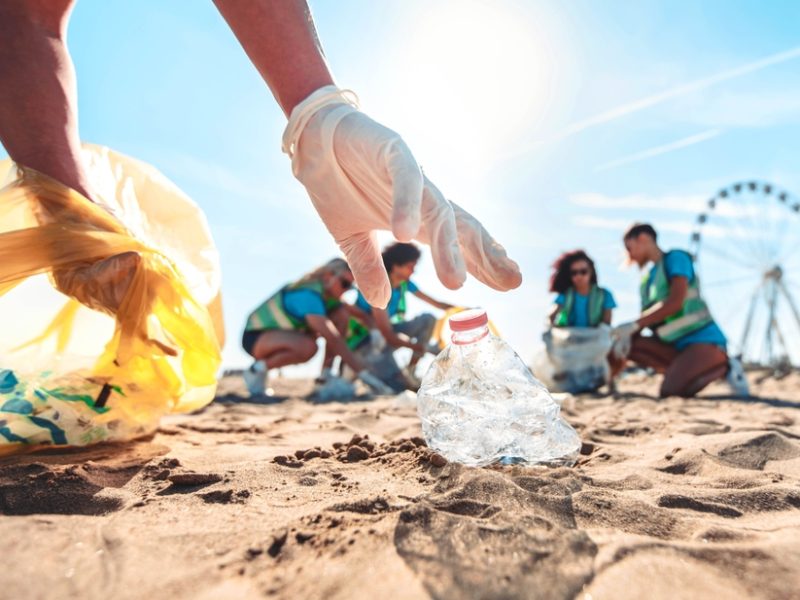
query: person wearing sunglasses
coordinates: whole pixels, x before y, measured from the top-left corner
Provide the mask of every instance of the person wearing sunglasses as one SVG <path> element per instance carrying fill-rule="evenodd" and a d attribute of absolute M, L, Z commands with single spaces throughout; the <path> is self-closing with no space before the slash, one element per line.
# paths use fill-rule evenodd
<path fill-rule="evenodd" d="M 636 223 L 625 232 L 623 240 L 630 261 L 642 269 L 651 264 L 642 281 L 640 289 L 642 312 L 637 320 L 623 324 L 614 329 L 615 344 L 613 352 L 622 359 L 627 359 L 664 375 L 660 390 L 660 397 L 675 396 L 692 397 L 712 382 L 728 375 L 729 382 L 738 395 L 748 395 L 746 379 L 738 360 L 728 358 L 726 337 L 714 320 L 706 303 L 701 296 L 699 279 L 695 271 L 692 257 L 688 252 L 675 249 L 665 252 L 658 246 L 656 230 L 650 224 Z M 646 328 L 653 333 L 649 336 L 640 335 L 640 331 Z"/>
<path fill-rule="evenodd" d="M 384 249 L 382 258 L 392 289 L 390 299 L 385 309 L 374 308 L 360 291 L 353 307 L 367 318 L 363 319 L 352 316 L 348 325 L 348 345 L 359 355 L 369 359 L 375 373 L 386 383 L 398 392 L 408 388 L 417 389 L 420 383 L 415 373 L 418 362 L 429 349 L 429 343 L 437 320 L 435 316 L 429 313 L 420 314 L 411 319 L 406 319 L 408 293 L 441 310 L 451 309 L 452 305 L 435 299 L 422 292 L 411 279 L 421 254 L 417 246 L 410 243 L 394 243 Z M 406 368 L 401 370 L 394 358 L 394 350 L 405 347 L 412 350 L 412 356 Z"/>
<path fill-rule="evenodd" d="M 596 327 L 602 323 L 611 324 L 612 310 L 617 306 L 611 292 L 598 286 L 598 279 L 593 260 L 582 250 L 575 250 L 561 255 L 554 263 L 550 283 L 550 291 L 558 294 L 550 314 L 550 323 L 556 327 Z"/>
<path fill-rule="evenodd" d="M 353 274 L 345 259 L 334 258 L 296 281 L 285 286 L 259 305 L 248 317 L 242 339 L 243 349 L 255 359 L 253 365 L 243 373 L 249 391 L 253 396 L 268 393 L 267 382 L 268 369 L 303 363 L 311 359 L 317 352 L 317 337 L 325 338 L 326 348 L 340 357 L 366 384 L 382 393 L 389 391 L 380 381 L 368 372 L 366 363 L 349 349 L 334 321 L 342 321 L 341 315 L 347 314 L 347 306 L 341 302 L 341 296 L 353 286 Z"/>

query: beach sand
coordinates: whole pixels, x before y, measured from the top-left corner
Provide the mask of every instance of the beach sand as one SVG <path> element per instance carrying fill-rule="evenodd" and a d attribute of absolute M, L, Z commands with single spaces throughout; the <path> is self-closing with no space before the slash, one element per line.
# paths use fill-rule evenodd
<path fill-rule="evenodd" d="M 631 375 L 620 383 L 617 397 L 567 397 L 562 409 L 585 443 L 575 468 L 470 468 L 446 463 L 422 445 L 415 409 L 402 399 L 382 398 L 341 403 L 315 404 L 305 398 L 313 386 L 308 381 L 280 380 L 272 384 L 287 400 L 273 404 L 243 403 L 244 389 L 237 376 L 222 379 L 218 400 L 198 414 L 167 417 L 151 439 L 78 451 L 41 453 L 0 459 L 0 534 L 5 541 L 0 587 L 5 598 L 344 598 L 579 598 L 583 599 L 800 598 L 800 375 L 753 384 L 758 401 L 727 399 L 725 386 L 713 386 L 699 399 L 656 399 L 657 379 Z"/>

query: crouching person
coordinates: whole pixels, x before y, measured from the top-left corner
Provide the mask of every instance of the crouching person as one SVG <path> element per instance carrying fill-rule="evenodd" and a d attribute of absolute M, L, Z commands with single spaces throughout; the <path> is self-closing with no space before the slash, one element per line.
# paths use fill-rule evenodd
<path fill-rule="evenodd" d="M 378 392 L 384 393 L 388 390 L 368 371 L 365 362 L 351 351 L 333 321 L 338 313 L 345 310 L 340 300 L 343 293 L 353 286 L 353 275 L 344 259 L 335 258 L 296 281 L 283 287 L 257 307 L 248 317 L 242 339 L 243 349 L 255 359 L 253 365 L 243 373 L 250 395 L 258 395 L 267 393 L 268 370 L 295 364 L 300 364 L 311 360 L 317 351 L 316 337 L 322 337 L 327 345 L 366 383 Z"/>
<path fill-rule="evenodd" d="M 651 265 L 641 284 L 642 314 L 637 320 L 615 328 L 615 352 L 640 366 L 649 367 L 664 375 L 660 391 L 661 397 L 674 396 L 693 397 L 710 383 L 727 375 L 732 386 L 738 394 L 747 395 L 747 384 L 739 362 L 728 357 L 725 336 L 711 315 L 707 305 L 701 296 L 699 280 L 695 272 L 691 255 L 683 250 L 664 251 L 657 245 L 657 233 L 650 224 L 635 224 L 624 234 L 624 243 L 630 260 L 641 268 Z M 642 328 L 649 328 L 654 335 L 647 337 L 638 334 Z"/>
<path fill-rule="evenodd" d="M 406 320 L 407 294 L 412 294 L 430 305 L 443 310 L 454 308 L 450 304 L 436 300 L 421 291 L 411 279 L 421 254 L 419 249 L 412 243 L 396 243 L 387 247 L 382 254 L 383 260 L 392 289 L 391 297 L 386 309 L 377 309 L 371 306 L 360 292 L 354 304 L 364 318 L 351 317 L 348 334 L 348 344 L 358 355 L 368 361 L 373 372 L 395 390 L 411 389 L 416 390 L 421 383 L 416 373 L 417 364 L 425 353 L 432 351 L 429 343 L 438 318 L 427 312 Z M 400 369 L 394 357 L 394 351 L 404 347 L 413 350 L 410 361 L 406 369 Z"/>

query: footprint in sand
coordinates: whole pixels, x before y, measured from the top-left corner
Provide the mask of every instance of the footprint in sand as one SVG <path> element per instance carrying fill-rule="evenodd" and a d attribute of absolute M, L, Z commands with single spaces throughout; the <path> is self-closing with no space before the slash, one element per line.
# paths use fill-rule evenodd
<path fill-rule="evenodd" d="M 401 512 L 393 535 L 397 552 L 417 574 L 430 595 L 437 598 L 450 597 L 492 598 L 512 597 L 522 590 L 535 590 L 535 597 L 545 599 L 575 597 L 592 575 L 592 565 L 597 549 L 586 533 L 575 529 L 569 505 L 569 485 L 549 487 L 553 494 L 530 492 L 501 473 L 455 468 L 436 492 L 417 498 L 418 504 Z M 532 489 L 548 489 L 548 480 L 534 485 L 530 476 L 520 482 Z"/>
<path fill-rule="evenodd" d="M 83 468 L 79 466 L 68 467 L 64 469 L 37 463 L 31 463 L 24 465 L 5 467 L 0 471 L 0 513 L 8 515 L 59 514 L 97 516 L 120 510 L 125 505 L 125 499 L 113 489 L 104 492 L 102 486 L 92 483 Z"/>
<path fill-rule="evenodd" d="M 743 442 L 728 445 L 718 450 L 715 454 L 720 461 L 730 466 L 743 469 L 762 470 L 768 461 L 775 460 L 787 460 L 800 457 L 800 445 L 787 439 L 778 433 L 768 433 L 753 437 Z"/>

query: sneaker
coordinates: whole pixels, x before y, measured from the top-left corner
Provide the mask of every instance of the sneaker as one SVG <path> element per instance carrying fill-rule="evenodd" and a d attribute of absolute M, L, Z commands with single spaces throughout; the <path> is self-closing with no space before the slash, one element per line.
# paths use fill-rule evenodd
<path fill-rule="evenodd" d="M 746 374 L 741 363 L 737 358 L 729 357 L 729 370 L 726 379 L 731 389 L 737 396 L 744 397 L 749 397 L 749 386 Z"/>
<path fill-rule="evenodd" d="M 267 390 L 266 386 L 268 373 L 265 364 L 260 361 L 256 361 L 247 369 L 242 373 L 246 386 L 251 396 L 264 395 Z"/>

